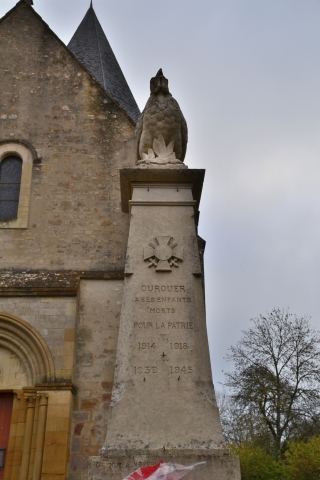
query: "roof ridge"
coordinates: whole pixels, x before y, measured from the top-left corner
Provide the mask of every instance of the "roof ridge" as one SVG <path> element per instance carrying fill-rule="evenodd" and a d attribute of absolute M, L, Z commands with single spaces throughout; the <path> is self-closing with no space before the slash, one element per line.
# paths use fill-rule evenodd
<path fill-rule="evenodd" d="M 93 15 L 97 40 L 98 47 L 99 53 L 100 62 L 104 88 L 106 89 L 106 83 L 104 71 L 103 66 L 101 51 L 99 38 L 97 28 L 97 20 L 98 20 L 92 6 L 92 0 L 91 1 L 91 7 L 93 11 Z"/>
<path fill-rule="evenodd" d="M 138 107 L 114 53 L 111 47 L 91 4 L 83 19 L 69 43 L 68 47 L 71 51 L 78 59 L 91 73 L 116 102 L 120 104 L 131 118 L 136 122 L 140 114 Z"/>

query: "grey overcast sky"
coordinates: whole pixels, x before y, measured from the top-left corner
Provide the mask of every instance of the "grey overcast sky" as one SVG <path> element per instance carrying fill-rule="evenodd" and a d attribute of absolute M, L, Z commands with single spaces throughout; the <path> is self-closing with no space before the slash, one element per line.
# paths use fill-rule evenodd
<path fill-rule="evenodd" d="M 223 381 L 222 369 L 231 368 L 223 359 L 229 346 L 240 338 L 241 330 L 248 328 L 250 319 L 277 306 L 287 308 L 299 315 L 310 314 L 314 327 L 320 328 L 320 294 L 319 290 L 320 252 L 320 0 L 108 0 L 93 0 L 94 8 L 141 110 L 149 97 L 149 80 L 161 66 L 169 80 L 170 90 L 179 103 L 188 123 L 189 141 L 186 163 L 191 168 L 206 168 L 206 177 L 201 206 L 199 233 L 207 242 L 205 258 L 206 275 L 207 319 L 214 382 Z M 34 0 L 34 8 L 65 43 L 69 41 L 89 7 L 89 0 Z M 0 0 L 0 17 L 15 5 L 16 0 Z"/>

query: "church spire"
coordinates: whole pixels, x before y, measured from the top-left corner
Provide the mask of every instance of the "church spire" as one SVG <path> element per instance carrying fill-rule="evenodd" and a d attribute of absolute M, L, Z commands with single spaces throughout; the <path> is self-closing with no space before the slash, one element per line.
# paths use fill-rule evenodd
<path fill-rule="evenodd" d="M 120 104 L 131 118 L 136 122 L 140 114 L 139 109 L 119 65 L 110 45 L 101 26 L 93 8 L 93 2 L 91 0 L 89 8 L 85 16 L 71 40 L 68 46 L 71 51 L 90 72 L 112 97 L 115 100 Z"/>

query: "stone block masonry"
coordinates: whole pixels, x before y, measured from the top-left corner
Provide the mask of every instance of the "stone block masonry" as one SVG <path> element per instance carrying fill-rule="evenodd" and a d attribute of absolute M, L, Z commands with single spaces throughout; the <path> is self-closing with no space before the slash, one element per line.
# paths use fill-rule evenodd
<path fill-rule="evenodd" d="M 121 212 L 120 203 L 119 169 L 134 164 L 134 124 L 126 114 L 106 93 L 103 89 L 32 10 L 23 3 L 0 23 L 0 82 L 2 94 L 0 98 L 0 141 L 24 139 L 31 144 L 41 160 L 33 166 L 28 229 L 2 229 L 0 240 L 0 269 L 27 268 L 57 270 L 123 270 L 129 217 Z"/>
<path fill-rule="evenodd" d="M 21 318 L 37 329 L 47 344 L 53 357 L 56 371 L 57 381 L 64 382 L 72 382 L 73 378 L 74 364 L 75 340 L 75 334 L 77 310 L 77 297 L 9 297 L 7 298 L 0 296 L 0 312 L 3 311 Z"/>
<path fill-rule="evenodd" d="M 24 297 L 18 296 L 6 297 L 0 296 L 0 312 L 16 316 L 26 321 L 39 332 L 49 348 L 54 361 L 57 380 L 57 387 L 52 386 L 48 391 L 44 385 L 40 391 L 48 394 L 48 406 L 44 438 L 42 474 L 53 480 L 65 478 L 63 472 L 69 469 L 70 479 L 87 480 L 89 455 L 97 455 L 102 446 L 106 435 L 109 408 L 113 383 L 123 285 L 123 280 L 81 280 L 77 297 Z M 16 439 L 16 426 L 12 430 L 15 439 L 10 440 L 10 457 L 15 458 L 14 463 L 10 464 L 10 475 L 8 479 L 13 480 L 15 472 L 21 472 L 23 449 L 21 441 Z M 34 424 L 27 465 L 30 470 L 34 468 L 38 430 L 38 412 L 35 404 Z M 19 428 L 19 438 L 25 436 L 26 422 L 26 405 L 24 401 L 14 405 L 21 405 L 22 424 Z M 67 391 L 59 390 L 59 382 L 62 387 L 67 383 L 70 387 Z M 36 398 L 36 390 L 31 388 L 29 395 Z M 52 453 L 58 456 L 60 461 L 52 461 Z M 73 396 L 71 391 L 71 381 L 74 385 Z M 18 397 L 24 398 L 22 390 Z"/>
<path fill-rule="evenodd" d="M 79 305 L 79 317 L 77 330 L 75 383 L 76 393 L 74 397 L 71 433 L 71 450 L 69 478 L 75 480 L 86 480 L 88 473 L 88 456 L 93 455 L 98 455 L 100 449 L 103 445 L 107 431 L 107 424 L 113 383 L 121 304 L 123 292 L 123 281 L 107 280 L 82 280 L 80 284 Z"/>
<path fill-rule="evenodd" d="M 72 403 L 72 392 L 51 389 L 47 391 L 31 389 L 22 390 L 14 390 L 14 399 L 5 473 L 5 480 L 27 480 L 28 478 L 54 480 L 62 480 L 66 478 L 68 470 L 70 451 L 69 445 L 70 429 L 70 418 Z"/>

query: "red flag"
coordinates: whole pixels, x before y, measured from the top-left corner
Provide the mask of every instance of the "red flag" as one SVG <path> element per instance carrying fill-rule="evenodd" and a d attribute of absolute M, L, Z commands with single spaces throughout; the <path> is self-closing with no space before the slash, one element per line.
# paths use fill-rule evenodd
<path fill-rule="evenodd" d="M 202 462 L 189 466 L 185 466 L 177 464 L 169 463 L 165 463 L 161 459 L 159 463 L 153 466 L 147 466 L 140 468 L 132 473 L 127 477 L 123 480 L 179 480 L 195 467 L 197 465 L 203 464 L 207 462 Z"/>

